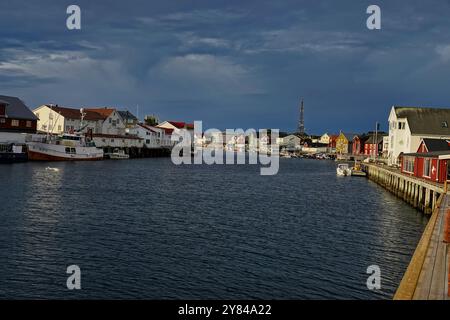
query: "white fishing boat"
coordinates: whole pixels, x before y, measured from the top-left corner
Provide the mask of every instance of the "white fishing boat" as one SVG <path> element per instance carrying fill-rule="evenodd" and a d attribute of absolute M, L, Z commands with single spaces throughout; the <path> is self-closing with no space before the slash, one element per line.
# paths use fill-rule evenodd
<path fill-rule="evenodd" d="M 102 149 L 96 148 L 94 143 L 90 141 L 86 141 L 86 137 L 76 134 L 63 134 L 58 136 L 35 135 L 30 142 L 27 142 L 28 148 L 28 159 L 35 161 L 77 161 L 102 160 L 104 155 Z"/>
<path fill-rule="evenodd" d="M 122 150 L 116 148 L 113 152 L 108 154 L 109 159 L 116 160 L 122 160 L 129 159 L 129 155 L 127 154 Z"/>
<path fill-rule="evenodd" d="M 350 176 L 352 172 L 348 164 L 344 163 L 340 164 L 337 165 L 336 171 L 338 176 Z"/>
<path fill-rule="evenodd" d="M 40 134 L 31 136 L 31 140 L 27 141 L 28 151 L 28 159 L 36 161 L 85 161 L 102 160 L 104 156 L 103 150 L 97 147 L 90 137 L 86 136 L 81 133 L 86 126 L 83 126 L 83 122 L 85 115 L 84 109 L 80 109 L 80 128 L 75 132 L 65 133 L 58 135 L 54 135 L 53 131 L 59 117 L 59 114 L 55 121 L 51 113 L 49 114 L 47 134 Z"/>

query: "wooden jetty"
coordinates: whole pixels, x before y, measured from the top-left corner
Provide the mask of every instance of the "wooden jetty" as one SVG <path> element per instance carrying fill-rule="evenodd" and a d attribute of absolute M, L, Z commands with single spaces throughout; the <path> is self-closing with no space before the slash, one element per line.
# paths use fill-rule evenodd
<path fill-rule="evenodd" d="M 425 213 L 431 213 L 431 216 L 412 258 L 410 263 L 394 296 L 394 300 L 450 300 L 450 260 L 449 253 L 450 231 L 450 195 L 447 191 L 447 184 L 434 184 L 424 180 L 402 174 L 396 170 L 371 164 L 364 164 L 364 169 L 368 174 L 369 179 L 373 180 Z"/>

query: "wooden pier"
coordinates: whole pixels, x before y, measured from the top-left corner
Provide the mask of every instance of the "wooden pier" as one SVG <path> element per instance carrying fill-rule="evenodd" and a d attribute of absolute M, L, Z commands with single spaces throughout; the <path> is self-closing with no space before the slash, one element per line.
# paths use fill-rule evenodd
<path fill-rule="evenodd" d="M 436 207 L 440 195 L 444 193 L 444 184 L 432 183 L 426 180 L 420 179 L 400 173 L 399 171 L 388 167 L 370 164 L 363 164 L 363 169 L 367 174 L 368 178 L 381 185 L 416 208 L 427 214 L 431 214 Z"/>
<path fill-rule="evenodd" d="M 431 213 L 431 216 L 412 258 L 410 263 L 394 296 L 394 300 L 450 300 L 450 259 L 449 255 L 450 225 L 450 195 L 447 191 L 447 185 L 435 184 L 402 174 L 396 170 L 371 164 L 364 164 L 364 169 L 367 173 L 369 178 L 383 186 L 390 191 L 427 214 Z"/>

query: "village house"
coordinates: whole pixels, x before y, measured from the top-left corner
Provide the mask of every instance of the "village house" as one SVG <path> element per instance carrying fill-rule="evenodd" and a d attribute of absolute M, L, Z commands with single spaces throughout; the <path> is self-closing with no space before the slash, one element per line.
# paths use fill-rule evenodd
<path fill-rule="evenodd" d="M 290 134 L 282 138 L 279 138 L 278 143 L 280 147 L 288 151 L 296 151 L 301 149 L 301 138 L 294 134 Z"/>
<path fill-rule="evenodd" d="M 365 141 L 367 140 L 367 136 L 363 135 L 355 135 L 352 140 L 352 154 L 355 155 L 359 155 L 364 154 Z"/>
<path fill-rule="evenodd" d="M 327 134 L 329 133 L 325 133 L 321 136 L 320 137 L 318 142 L 322 144 L 327 144 L 327 146 L 330 142 L 330 135 Z"/>
<path fill-rule="evenodd" d="M 363 152 L 365 156 L 373 156 L 378 157 L 378 156 L 383 154 L 383 143 L 384 139 L 387 135 L 385 133 L 381 133 L 377 134 L 370 134 L 364 144 L 364 150 Z"/>
<path fill-rule="evenodd" d="M 339 132 L 340 133 L 336 139 L 336 153 L 341 154 L 348 154 L 352 153 L 353 143 L 352 145 L 353 137 L 357 135 L 356 134 Z"/>
<path fill-rule="evenodd" d="M 420 142 L 417 151 L 414 153 L 407 153 L 398 155 L 401 160 L 401 164 L 400 168 L 402 173 L 415 176 L 416 177 L 440 183 L 444 183 L 446 180 L 450 180 L 450 140 L 423 138 Z"/>
<path fill-rule="evenodd" d="M 173 144 L 171 141 L 171 135 L 173 131 L 172 129 L 168 129 L 160 128 L 153 126 L 138 123 L 134 128 L 127 130 L 130 134 L 137 136 L 143 140 L 143 146 L 150 149 L 163 148 L 170 148 Z"/>
<path fill-rule="evenodd" d="M 90 134 L 97 147 L 108 148 L 130 148 L 134 147 L 139 148 L 143 146 L 142 140 L 135 136 L 130 135 L 126 133 L 126 123 L 115 108 L 74 108 L 62 107 L 57 105 L 47 104 L 39 107 L 33 110 L 34 114 L 39 118 L 37 125 L 38 131 L 53 134 L 57 134 L 79 132 Z"/>
<path fill-rule="evenodd" d="M 389 140 L 388 165 L 399 165 L 399 155 L 402 153 L 409 153 L 414 152 L 418 149 L 421 139 L 425 138 L 440 139 L 450 139 L 450 109 L 411 107 L 406 107 L 392 106 L 389 118 Z"/>
<path fill-rule="evenodd" d="M 328 152 L 332 153 L 336 153 L 336 143 L 339 136 L 340 135 L 333 134 L 329 136 L 328 151 Z"/>
<path fill-rule="evenodd" d="M 23 102 L 23 101 L 16 97 L 0 95 L 0 142 L 17 142 L 24 143 L 26 134 L 36 133 L 37 123 L 38 119 Z"/>
<path fill-rule="evenodd" d="M 119 111 L 121 110 L 117 111 L 124 123 L 126 128 L 134 128 L 139 122 L 138 118 L 130 112 L 128 111 Z"/>

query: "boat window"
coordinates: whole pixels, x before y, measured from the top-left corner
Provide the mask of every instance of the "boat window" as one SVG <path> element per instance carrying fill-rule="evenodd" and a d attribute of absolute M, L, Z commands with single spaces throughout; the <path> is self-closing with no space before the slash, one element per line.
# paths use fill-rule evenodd
<path fill-rule="evenodd" d="M 75 148 L 71 148 L 71 152 L 72 154 L 76 154 L 76 149 Z"/>
<path fill-rule="evenodd" d="M 67 154 L 70 154 L 70 149 L 71 148 L 67 147 L 66 146 L 65 151 Z"/>

